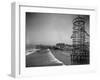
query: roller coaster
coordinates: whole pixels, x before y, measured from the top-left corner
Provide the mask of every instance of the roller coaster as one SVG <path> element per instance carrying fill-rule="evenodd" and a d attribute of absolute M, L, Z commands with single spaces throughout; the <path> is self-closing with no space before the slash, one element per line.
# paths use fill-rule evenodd
<path fill-rule="evenodd" d="M 85 29 L 86 19 L 85 20 L 84 16 L 77 16 L 74 20 L 73 18 L 72 24 L 73 22 L 73 33 L 71 37 L 73 42 L 73 47 L 71 57 L 71 62 L 74 66 L 74 64 L 76 65 L 79 64 L 77 65 L 82 64 L 89 64 L 89 42 L 86 42 L 86 37 L 88 37 L 89 39 L 90 36 Z"/>

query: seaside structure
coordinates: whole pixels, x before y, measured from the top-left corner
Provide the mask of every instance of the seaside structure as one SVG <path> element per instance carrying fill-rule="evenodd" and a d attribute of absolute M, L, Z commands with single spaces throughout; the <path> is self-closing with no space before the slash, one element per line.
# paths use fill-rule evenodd
<path fill-rule="evenodd" d="M 73 33 L 71 37 L 73 42 L 73 48 L 71 56 L 71 60 L 72 64 L 79 64 L 77 65 L 82 64 L 89 64 L 89 44 L 87 47 L 86 42 L 86 36 L 90 37 L 89 36 L 89 35 L 85 30 L 85 25 L 86 21 L 84 17 L 85 16 L 81 17 L 83 16 L 78 16 L 74 19 L 73 19 L 72 23 L 73 21 Z"/>

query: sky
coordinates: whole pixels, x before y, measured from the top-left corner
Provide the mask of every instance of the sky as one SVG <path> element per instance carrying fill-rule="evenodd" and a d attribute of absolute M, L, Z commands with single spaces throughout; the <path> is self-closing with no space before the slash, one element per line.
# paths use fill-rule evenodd
<path fill-rule="evenodd" d="M 47 13 L 31 13 L 27 12 L 26 15 L 26 44 L 38 44 L 51 45 L 55 45 L 57 43 L 61 43 L 72 44 L 72 40 L 71 37 L 73 29 L 72 30 L 73 26 L 72 21 L 76 16 L 77 15 L 67 14 L 63 14 Z M 89 26 L 88 23 L 86 24 L 87 28 Z"/>

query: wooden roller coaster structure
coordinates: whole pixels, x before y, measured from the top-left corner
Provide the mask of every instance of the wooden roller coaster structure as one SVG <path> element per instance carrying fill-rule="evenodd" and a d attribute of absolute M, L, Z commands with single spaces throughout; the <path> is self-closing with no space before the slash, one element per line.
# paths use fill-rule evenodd
<path fill-rule="evenodd" d="M 71 37 L 73 42 L 73 47 L 71 57 L 71 61 L 73 65 L 76 64 L 76 65 L 79 64 L 77 65 L 82 64 L 89 64 L 89 42 L 86 42 L 86 37 L 89 37 L 90 36 L 85 29 L 85 25 L 86 21 L 83 15 L 83 18 L 82 16 L 78 16 L 72 21 L 73 23 L 73 33 Z"/>

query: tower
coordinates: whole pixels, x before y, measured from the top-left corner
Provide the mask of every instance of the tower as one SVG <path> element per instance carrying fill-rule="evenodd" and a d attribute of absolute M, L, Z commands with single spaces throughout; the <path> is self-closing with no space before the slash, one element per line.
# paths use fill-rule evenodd
<path fill-rule="evenodd" d="M 81 16 L 78 16 L 74 19 L 73 19 L 72 23 L 73 21 L 73 33 L 71 37 L 73 42 L 73 48 L 71 57 L 72 61 L 72 64 L 85 64 L 89 63 L 89 54 L 88 50 L 86 50 L 85 40 L 86 36 L 85 33 L 86 35 L 85 26 L 85 22 L 86 24 L 85 19 L 85 18 Z"/>

